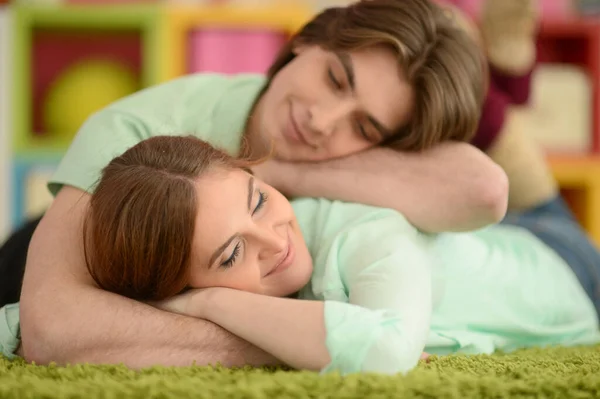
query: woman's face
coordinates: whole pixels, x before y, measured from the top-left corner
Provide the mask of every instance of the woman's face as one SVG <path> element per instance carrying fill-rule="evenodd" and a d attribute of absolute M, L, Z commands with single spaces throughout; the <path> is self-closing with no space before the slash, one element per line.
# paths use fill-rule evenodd
<path fill-rule="evenodd" d="M 250 132 L 259 132 L 262 146 L 272 140 L 278 158 L 289 161 L 315 161 L 336 158 L 352 154 L 376 145 L 392 135 L 409 122 L 413 105 L 413 91 L 400 69 L 397 57 L 391 49 L 377 46 L 348 53 L 336 53 L 324 50 L 317 46 L 300 46 L 295 49 L 296 57 L 276 75 L 257 105 L 250 126 Z"/>
<path fill-rule="evenodd" d="M 298 291 L 309 281 L 312 271 L 312 261 L 292 208 L 288 200 L 276 190 L 240 169 L 228 170 L 219 169 L 198 179 L 196 186 L 198 196 L 196 226 L 194 235 L 189 285 L 194 288 L 225 287 L 272 296 L 287 296 Z"/>

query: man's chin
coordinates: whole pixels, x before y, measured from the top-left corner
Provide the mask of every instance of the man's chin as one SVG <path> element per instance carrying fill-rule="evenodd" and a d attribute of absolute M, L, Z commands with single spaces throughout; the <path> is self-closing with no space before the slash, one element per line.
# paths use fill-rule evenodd
<path fill-rule="evenodd" d="M 283 162 L 293 162 L 297 161 L 296 157 L 293 152 L 294 152 L 293 148 L 290 148 L 289 144 L 285 143 L 274 143 L 271 153 L 271 155 L 275 160 Z"/>
<path fill-rule="evenodd" d="M 310 156 L 310 152 L 305 148 L 301 148 L 301 146 L 293 146 L 288 143 L 282 144 L 284 145 L 276 146 L 272 154 L 275 159 L 282 162 L 294 163 L 307 162 L 313 162 L 317 161 L 315 158 Z"/>

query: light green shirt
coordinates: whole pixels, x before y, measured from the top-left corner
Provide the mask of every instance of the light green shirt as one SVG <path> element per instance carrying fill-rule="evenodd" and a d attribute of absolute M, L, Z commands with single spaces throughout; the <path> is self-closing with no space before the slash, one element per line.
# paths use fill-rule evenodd
<path fill-rule="evenodd" d="M 0 308 L 0 353 L 12 359 L 20 343 L 19 307 L 19 304 L 12 304 Z"/>
<path fill-rule="evenodd" d="M 240 149 L 242 136 L 247 118 L 255 101 L 266 82 L 265 76 L 250 74 L 232 75 L 210 74 L 193 74 L 140 91 L 117 102 L 91 116 L 82 126 L 51 179 L 48 186 L 55 196 L 62 185 L 71 185 L 84 191 L 91 191 L 100 177 L 102 169 L 113 159 L 144 139 L 159 135 L 193 135 L 236 156 Z"/>
<path fill-rule="evenodd" d="M 529 346 L 588 344 L 600 342 L 597 316 L 593 305 L 569 267 L 563 260 L 528 231 L 517 227 L 497 225 L 476 232 L 429 235 L 422 234 L 396 211 L 360 205 L 314 199 L 293 200 L 293 207 L 298 218 L 314 262 L 314 271 L 309 285 L 300 292 L 300 299 L 325 300 L 326 342 L 332 361 L 323 371 L 335 370 L 344 373 L 371 371 L 387 373 L 405 372 L 415 367 L 423 350 L 433 354 L 464 353 L 490 353 L 496 350 L 508 351 Z"/>

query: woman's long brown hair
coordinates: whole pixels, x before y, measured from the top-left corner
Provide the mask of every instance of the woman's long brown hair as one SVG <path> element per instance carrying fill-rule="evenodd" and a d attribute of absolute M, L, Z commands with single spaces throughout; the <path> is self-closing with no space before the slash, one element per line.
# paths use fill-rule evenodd
<path fill-rule="evenodd" d="M 160 136 L 142 141 L 111 161 L 103 170 L 101 178 L 93 193 L 84 223 L 84 250 L 87 267 L 92 277 L 101 288 L 138 300 L 160 300 L 179 293 L 186 287 L 189 272 L 192 241 L 194 235 L 197 206 L 197 195 L 196 182 L 199 177 L 219 167 L 235 167 L 243 165 L 225 153 L 194 137 Z"/>

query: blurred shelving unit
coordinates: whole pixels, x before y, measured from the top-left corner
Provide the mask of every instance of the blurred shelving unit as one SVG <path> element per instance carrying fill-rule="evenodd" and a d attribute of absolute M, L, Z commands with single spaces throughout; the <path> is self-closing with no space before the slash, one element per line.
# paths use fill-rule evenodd
<path fill-rule="evenodd" d="M 49 114 L 52 109 L 47 103 L 49 98 L 64 101 L 71 100 L 71 112 L 76 113 L 85 108 L 86 102 L 94 102 L 93 98 L 103 94 L 97 82 L 85 80 L 72 72 L 87 71 L 97 72 L 96 66 L 108 66 L 97 76 L 108 77 L 103 86 L 113 84 L 112 72 L 129 72 L 135 81 L 135 89 L 146 87 L 159 82 L 159 35 L 158 30 L 160 14 L 156 6 L 87 6 L 61 5 L 57 6 L 15 6 L 13 77 L 14 84 L 12 101 L 15 107 L 16 117 L 14 121 L 15 137 L 13 146 L 17 154 L 39 150 L 45 153 L 54 150 L 62 153 L 67 147 L 77 131 L 53 131 L 54 126 L 47 126 L 48 122 L 56 123 Z M 69 85 L 69 78 L 81 84 L 89 82 L 89 89 L 71 93 L 68 89 L 85 88 Z M 66 87 L 61 93 L 60 83 Z"/>
<path fill-rule="evenodd" d="M 569 155 L 556 152 L 549 155 L 554 174 L 567 201 L 581 223 L 600 247 L 600 17 L 571 16 L 558 16 L 544 19 L 540 27 L 538 42 L 538 58 L 541 63 L 561 63 L 578 67 L 583 70 L 590 85 L 589 112 L 589 145 L 586 151 Z M 568 112 L 568 98 L 562 112 Z M 575 132 L 564 132 L 566 136 L 578 134 Z"/>
<path fill-rule="evenodd" d="M 11 163 L 12 185 L 12 226 L 16 227 L 26 218 L 40 215 L 51 201 L 51 196 L 45 188 L 45 184 L 85 118 L 106 104 L 142 88 L 159 82 L 159 29 L 160 13 L 156 6 L 137 5 L 133 6 L 63 5 L 13 5 L 12 9 L 14 16 L 12 31 L 12 77 L 6 80 L 12 82 L 12 158 Z"/>
<path fill-rule="evenodd" d="M 7 235 L 11 226 L 11 216 L 9 187 L 10 187 L 10 160 L 11 125 L 10 120 L 11 114 L 9 94 L 9 88 L 7 84 L 3 83 L 0 86 L 0 243 Z M 7 5 L 0 5 L 0 82 L 10 82 L 11 73 L 10 68 L 10 56 L 11 12 Z"/>
<path fill-rule="evenodd" d="M 9 220 L 4 223 L 14 229 L 27 218 L 39 215 L 53 200 L 44 186 L 84 120 L 95 111 L 112 102 L 137 90 L 186 74 L 200 72 L 233 73 L 245 72 L 264 73 L 287 38 L 313 15 L 312 8 L 302 1 L 290 0 L 247 5 L 237 4 L 178 4 L 166 2 L 148 2 L 133 4 L 115 2 L 105 3 L 84 0 L 57 4 L 12 4 L 8 6 L 14 16 L 14 22 L 2 37 L 9 37 L 12 48 L 9 67 L 13 72 L 3 75 L 2 82 L 12 82 L 5 105 L 12 104 L 10 126 L 3 117 L 0 138 L 6 142 L 3 148 L 10 148 L 10 159 L 3 170 L 10 183 L 0 181 L 0 185 L 10 188 L 0 198 L 0 224 L 3 220 L 1 211 L 3 203 Z"/>
<path fill-rule="evenodd" d="M 559 156 L 555 155 L 550 157 L 550 163 L 554 174 L 559 183 L 562 192 L 567 202 L 570 206 L 578 220 L 586 230 L 597 245 L 600 246 L 600 155 L 578 156 Z"/>
<path fill-rule="evenodd" d="M 558 64 L 573 65 L 583 70 L 589 82 L 591 91 L 591 100 L 589 116 L 590 120 L 589 145 L 586 152 L 595 154 L 600 153 L 600 18 L 569 16 L 567 17 L 556 17 L 544 19 L 541 23 L 538 40 L 538 59 L 541 64 Z"/>
<path fill-rule="evenodd" d="M 236 6 L 228 4 L 207 6 L 177 5 L 165 7 L 165 18 L 163 47 L 165 79 L 171 79 L 188 73 L 205 72 L 232 73 L 265 73 L 278 52 L 290 36 L 312 17 L 311 9 L 298 3 L 285 3 L 264 7 Z"/>

